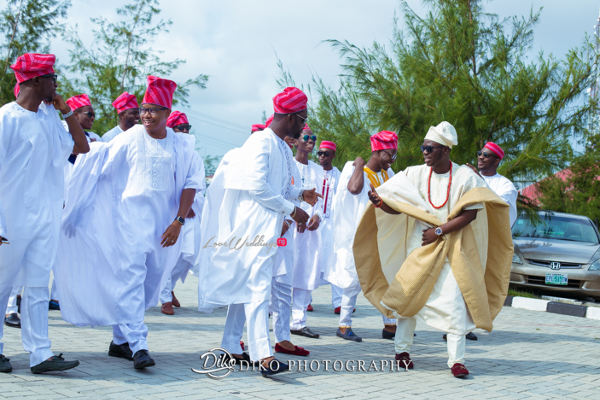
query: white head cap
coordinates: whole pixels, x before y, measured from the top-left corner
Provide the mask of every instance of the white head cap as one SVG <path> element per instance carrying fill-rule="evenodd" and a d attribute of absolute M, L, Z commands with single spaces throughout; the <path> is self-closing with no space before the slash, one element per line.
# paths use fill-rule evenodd
<path fill-rule="evenodd" d="M 453 146 L 458 144 L 457 135 L 456 129 L 449 123 L 443 120 L 438 126 L 434 127 L 430 127 L 428 132 L 424 140 L 430 140 L 450 148 Z"/>

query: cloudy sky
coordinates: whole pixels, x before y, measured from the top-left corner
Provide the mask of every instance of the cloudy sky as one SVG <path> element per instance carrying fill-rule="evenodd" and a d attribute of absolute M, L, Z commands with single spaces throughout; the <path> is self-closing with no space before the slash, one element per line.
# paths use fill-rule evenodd
<path fill-rule="evenodd" d="M 393 31 L 393 16 L 396 11 L 401 20 L 399 0 L 307 0 L 300 2 L 265 0 L 161 0 L 162 18 L 174 20 L 169 33 L 160 36 L 154 43 L 154 49 L 163 50 L 165 59 L 185 58 L 188 62 L 172 74 L 171 79 L 183 81 L 202 73 L 211 76 L 206 90 L 192 90 L 189 109 L 180 110 L 187 113 L 196 135 L 202 146 L 201 155 L 222 155 L 231 148 L 240 146 L 249 135 L 250 125 L 262 122 L 263 111 L 270 115 L 272 111 L 271 99 L 279 90 L 275 81 L 279 74 L 277 56 L 281 59 L 298 83 L 307 83 L 313 74 L 318 74 L 328 85 L 337 86 L 340 60 L 337 52 L 321 41 L 329 39 L 347 40 L 357 46 L 368 46 L 376 41 L 387 45 Z M 528 15 L 532 8 L 536 11 L 543 7 L 541 22 L 535 29 L 534 54 L 541 50 L 561 58 L 569 48 L 580 45 L 586 33 L 591 35 L 599 14 L 600 0 L 497 0 L 485 2 L 486 10 L 503 17 Z M 69 12 L 68 24 L 78 24 L 80 35 L 87 45 L 93 41 L 88 18 L 101 16 L 110 19 L 119 18 L 114 11 L 127 0 L 72 0 L 73 6 Z M 62 62 L 68 61 L 68 49 L 57 39 L 52 44 L 52 49 Z M 408 0 L 409 5 L 422 16 L 427 9 L 421 0 Z M 6 0 L 0 0 L 0 5 L 4 7 Z"/>

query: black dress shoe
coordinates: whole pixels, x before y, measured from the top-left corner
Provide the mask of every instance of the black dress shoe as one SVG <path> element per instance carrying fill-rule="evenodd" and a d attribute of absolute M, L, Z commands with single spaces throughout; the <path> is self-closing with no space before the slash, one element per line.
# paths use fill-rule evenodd
<path fill-rule="evenodd" d="M 469 340 L 477 341 L 478 339 L 476 335 L 471 332 L 470 332 L 466 335 L 466 339 Z"/>
<path fill-rule="evenodd" d="M 142 369 L 148 367 L 154 366 L 155 364 L 154 360 L 153 360 L 149 354 L 148 350 L 143 349 L 136 352 L 133 357 L 134 364 L 134 368 L 137 369 Z"/>
<path fill-rule="evenodd" d="M 54 356 L 47 360 L 39 364 L 32 367 L 31 368 L 32 373 L 37 374 L 46 372 L 57 371 L 62 371 L 66 370 L 71 369 L 79 365 L 79 361 L 76 360 L 72 361 L 66 361 L 62 356 L 62 352 L 58 356 Z"/>
<path fill-rule="evenodd" d="M 10 361 L 10 359 L 5 357 L 4 355 L 0 354 L 0 372 L 6 373 L 10 373 L 12 371 L 12 367 L 9 361 Z"/>
<path fill-rule="evenodd" d="M 266 368 L 262 366 L 259 369 L 263 377 L 267 377 L 284 372 L 286 372 L 290 370 L 289 365 L 279 361 L 275 359 L 270 362 L 268 367 Z"/>
<path fill-rule="evenodd" d="M 4 324 L 7 326 L 17 328 L 21 328 L 21 321 L 18 314 L 16 313 L 12 313 L 7 316 L 5 316 Z"/>
<path fill-rule="evenodd" d="M 395 336 L 395 332 L 390 332 L 384 329 L 382 331 L 382 337 L 383 339 L 394 340 Z"/>
<path fill-rule="evenodd" d="M 122 358 L 132 361 L 133 359 L 133 354 L 130 348 L 129 343 L 126 342 L 120 345 L 118 345 L 111 341 L 108 352 L 108 356 Z"/>
<path fill-rule="evenodd" d="M 233 360 L 233 364 L 236 365 L 242 365 L 242 362 L 245 362 L 246 366 L 255 367 L 259 367 L 260 363 L 259 361 L 251 361 L 249 354 L 245 352 L 242 353 L 242 358 L 238 358 L 232 355 L 231 354 L 231 358 L 228 353 L 222 353 L 221 356 L 222 360 L 222 364 L 226 365 L 230 365 L 232 358 Z"/>
<path fill-rule="evenodd" d="M 296 335 L 305 336 L 311 338 L 315 338 L 315 339 L 320 337 L 320 335 L 311 331 L 308 327 L 305 327 L 300 330 L 290 330 L 290 333 Z"/>

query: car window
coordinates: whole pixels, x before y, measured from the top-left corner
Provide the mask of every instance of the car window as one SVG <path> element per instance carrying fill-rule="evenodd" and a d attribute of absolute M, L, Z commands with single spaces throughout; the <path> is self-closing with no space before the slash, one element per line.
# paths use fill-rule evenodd
<path fill-rule="evenodd" d="M 540 214 L 541 221 L 535 222 L 530 221 L 527 217 L 519 217 L 513 226 L 512 231 L 513 238 L 521 237 L 544 238 L 584 242 L 598 244 L 598 238 L 595 230 L 590 222 L 586 220 L 548 214 Z"/>

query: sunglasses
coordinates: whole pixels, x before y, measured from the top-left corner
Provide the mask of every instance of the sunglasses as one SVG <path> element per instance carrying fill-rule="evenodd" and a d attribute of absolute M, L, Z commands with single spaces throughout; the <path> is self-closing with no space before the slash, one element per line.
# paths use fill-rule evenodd
<path fill-rule="evenodd" d="M 328 157 L 332 154 L 327 151 L 318 151 L 317 154 L 318 157 L 324 156 L 327 157 Z"/>
<path fill-rule="evenodd" d="M 52 79 L 55 84 L 57 83 L 57 75 L 55 74 L 48 74 L 39 76 L 41 78 L 48 78 Z"/>
<path fill-rule="evenodd" d="M 160 111 L 168 109 L 166 108 L 148 108 L 140 107 L 139 110 L 140 115 L 145 115 L 143 114 L 149 113 L 153 116 L 157 116 L 155 115 Z"/>
<path fill-rule="evenodd" d="M 420 147 L 422 152 L 428 151 L 426 152 L 430 153 L 436 148 L 442 148 L 447 146 L 425 146 L 421 145 Z"/>
<path fill-rule="evenodd" d="M 90 118 L 95 118 L 95 113 L 93 111 L 83 112 L 79 111 L 75 113 L 77 113 L 86 115 Z"/>
<path fill-rule="evenodd" d="M 477 151 L 477 156 L 479 157 L 483 156 L 484 158 L 488 158 L 494 156 L 492 157 L 496 157 L 496 155 L 492 153 L 485 152 L 479 151 Z"/>
<path fill-rule="evenodd" d="M 392 162 L 396 160 L 397 156 L 397 153 L 393 155 L 384 150 L 381 151 L 385 153 L 391 158 Z"/>
<path fill-rule="evenodd" d="M 305 118 L 298 114 L 293 114 L 295 115 L 300 118 L 301 118 L 304 123 L 306 123 L 307 119 L 308 121 L 308 117 L 306 118 Z"/>
<path fill-rule="evenodd" d="M 314 135 L 303 135 L 303 139 L 306 143 L 307 141 L 308 143 L 309 139 L 313 141 L 314 142 L 318 141 L 317 140 L 317 137 Z"/>
<path fill-rule="evenodd" d="M 181 131 L 186 130 L 188 131 L 191 130 L 192 125 L 177 125 L 179 126 L 176 126 L 173 128 Z"/>

